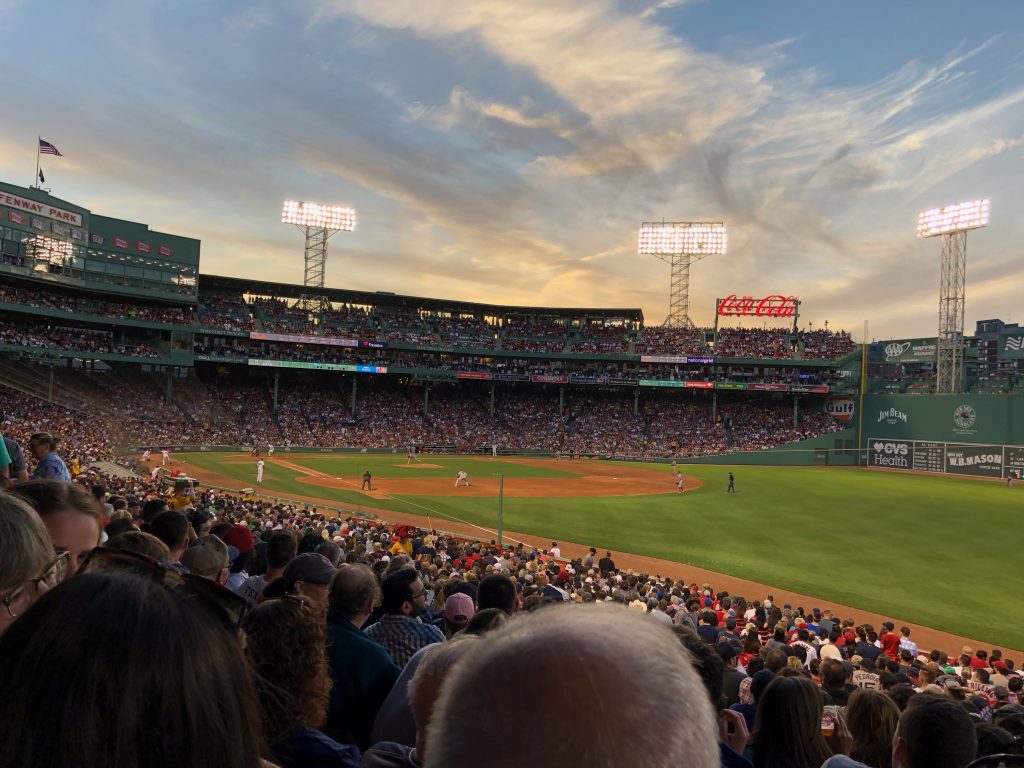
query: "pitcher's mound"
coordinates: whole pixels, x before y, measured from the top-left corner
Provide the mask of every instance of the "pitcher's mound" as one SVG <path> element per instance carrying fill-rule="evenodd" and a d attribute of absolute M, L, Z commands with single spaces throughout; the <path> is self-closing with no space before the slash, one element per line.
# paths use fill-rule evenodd
<path fill-rule="evenodd" d="M 396 464 L 392 466 L 410 469 L 439 469 L 443 466 L 430 463 L 421 463 L 405 464 Z"/>

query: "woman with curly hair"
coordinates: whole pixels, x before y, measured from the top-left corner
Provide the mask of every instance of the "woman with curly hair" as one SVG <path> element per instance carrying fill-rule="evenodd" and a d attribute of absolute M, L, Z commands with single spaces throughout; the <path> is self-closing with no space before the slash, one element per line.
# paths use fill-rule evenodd
<path fill-rule="evenodd" d="M 337 743 L 317 729 L 325 722 L 331 685 L 325 649 L 325 631 L 322 612 L 311 607 L 301 598 L 288 596 L 263 601 L 247 614 L 242 624 L 246 640 L 246 654 L 257 683 L 264 736 L 269 744 L 274 761 L 283 768 L 299 768 L 310 765 L 326 768 L 358 768 L 360 761 L 358 748 Z"/>

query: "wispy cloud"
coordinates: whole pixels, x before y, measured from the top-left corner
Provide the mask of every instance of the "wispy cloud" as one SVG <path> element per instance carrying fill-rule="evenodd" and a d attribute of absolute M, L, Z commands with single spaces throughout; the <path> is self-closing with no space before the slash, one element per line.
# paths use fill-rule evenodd
<path fill-rule="evenodd" d="M 15 51 L 7 55 L 11 102 L 29 105 L 0 131 L 0 171 L 15 181 L 24 170 L 10 153 L 42 125 L 64 125 L 75 114 L 61 192 L 99 211 L 202 237 L 204 266 L 212 272 L 297 280 L 301 261 L 294 239 L 275 219 L 280 198 L 294 196 L 351 203 L 360 210 L 360 229 L 336 243 L 327 279 L 336 284 L 486 301 L 643 307 L 653 323 L 664 317 L 668 270 L 663 262 L 635 256 L 635 227 L 652 218 L 725 219 L 731 230 L 731 254 L 696 265 L 690 282 L 694 316 L 708 322 L 715 295 L 763 290 L 798 293 L 815 323 L 886 316 L 895 328 L 920 333 L 932 324 L 934 254 L 913 238 L 913 216 L 920 207 L 1016 187 L 1009 161 L 1021 159 L 1022 61 L 1000 35 L 897 65 L 868 79 L 834 78 L 823 63 L 798 60 L 795 39 L 762 39 L 734 50 L 697 45 L 700 30 L 673 23 L 691 10 L 676 0 L 558 2 L 478 0 L 311 0 L 294 4 L 256 3 L 227 14 L 209 8 L 192 18 L 154 4 L 101 4 L 77 20 L 89 41 L 93 68 L 71 74 L 61 55 L 25 66 Z M 1021 233 L 995 229 L 984 235 L 1009 274 L 1020 270 L 1008 256 Z M 0 0 L 0 10 L 29 26 L 26 8 Z M 1005 295 L 978 270 L 986 297 Z M 139 31 L 129 40 L 116 32 L 115 20 Z M 999 78 L 985 76 L 996 66 L 1010 67 Z M 102 79 L 116 65 L 120 77 Z"/>

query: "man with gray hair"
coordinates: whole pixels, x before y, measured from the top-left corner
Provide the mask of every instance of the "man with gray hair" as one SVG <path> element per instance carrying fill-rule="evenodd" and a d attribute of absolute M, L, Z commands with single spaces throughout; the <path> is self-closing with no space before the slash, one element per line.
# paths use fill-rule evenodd
<path fill-rule="evenodd" d="M 400 670 L 392 661 L 386 649 L 360 630 L 380 600 L 380 590 L 376 576 L 370 568 L 361 564 L 343 564 L 334 577 L 330 587 L 327 621 L 328 646 L 327 653 L 333 683 L 325 732 L 337 741 L 358 746 L 361 750 L 369 746 L 370 732 L 379 709 L 400 674 Z"/>
<path fill-rule="evenodd" d="M 647 768 L 715 768 L 719 766 L 718 728 L 712 706 L 686 652 L 668 628 L 610 605 L 545 608 L 517 619 L 484 640 L 458 663 L 445 683 L 427 729 L 429 748 L 424 764 L 428 768 L 473 764 L 489 754 L 491 766 L 551 765 L 566 768 L 643 765 Z M 523 734 L 523 694 L 540 691 L 544 693 L 531 699 L 530 712 L 531 727 Z M 670 728 L 653 728 L 652 722 L 672 723 Z"/>
<path fill-rule="evenodd" d="M 377 743 L 363 754 L 362 768 L 405 768 L 422 765 L 427 753 L 427 727 L 443 684 L 461 658 L 474 649 L 481 637 L 477 635 L 460 635 L 457 639 L 445 644 L 435 644 L 420 650 L 421 660 L 406 687 L 406 695 L 415 725 L 415 745 L 411 747 L 403 743 L 385 741 Z"/>

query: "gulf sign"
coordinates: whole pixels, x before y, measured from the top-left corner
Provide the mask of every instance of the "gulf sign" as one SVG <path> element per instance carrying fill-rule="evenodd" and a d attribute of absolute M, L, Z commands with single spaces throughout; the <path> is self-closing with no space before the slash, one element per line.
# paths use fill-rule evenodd
<path fill-rule="evenodd" d="M 853 397 L 833 397 L 825 401 L 824 406 L 825 412 L 839 421 L 845 422 L 850 420 L 853 416 L 855 412 L 855 403 Z"/>

